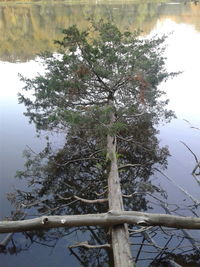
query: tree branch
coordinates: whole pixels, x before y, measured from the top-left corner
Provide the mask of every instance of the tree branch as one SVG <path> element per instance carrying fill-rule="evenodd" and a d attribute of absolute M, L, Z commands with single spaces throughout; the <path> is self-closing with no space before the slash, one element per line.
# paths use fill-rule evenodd
<path fill-rule="evenodd" d="M 13 236 L 13 233 L 8 233 L 4 239 L 0 242 L 0 250 L 3 249 L 5 249 L 9 243 Z"/>
<path fill-rule="evenodd" d="M 180 141 L 192 154 L 194 157 L 197 164 L 199 162 L 197 157 L 193 151 L 192 151 L 188 145 L 187 145 L 182 141 Z"/>
<path fill-rule="evenodd" d="M 93 203 L 91 204 L 97 203 L 101 203 L 108 202 L 108 199 L 98 199 L 92 200 L 81 198 L 77 196 L 75 196 L 73 197 L 77 200 L 79 200 L 86 203 Z"/>
<path fill-rule="evenodd" d="M 72 159 L 62 164 L 56 163 L 55 164 L 59 166 L 67 166 L 68 164 L 80 161 L 93 160 L 102 160 L 99 158 L 86 157 L 86 158 Z"/>
<path fill-rule="evenodd" d="M 143 166 L 140 164 L 128 164 L 124 165 L 120 166 L 119 165 L 118 170 L 129 167 L 134 167 Z"/>
<path fill-rule="evenodd" d="M 156 167 L 155 170 L 157 170 L 159 172 L 166 178 L 171 182 L 181 191 L 192 200 L 195 204 L 196 205 L 200 205 L 200 201 L 195 198 L 190 194 L 183 188 L 180 186 L 171 178 L 158 169 Z"/>
<path fill-rule="evenodd" d="M 186 229 L 200 229 L 200 218 L 189 217 L 177 216 L 166 214 L 155 214 L 147 213 L 132 211 L 110 211 L 107 213 L 96 214 L 78 215 L 52 216 L 44 216 L 32 219 L 27 220 L 15 221 L 0 221 L 0 233 L 20 232 L 55 228 L 64 227 L 87 226 L 110 226 L 122 224 L 126 223 L 135 225 L 140 226 L 162 226 L 171 228 Z"/>
<path fill-rule="evenodd" d="M 107 189 L 101 193 L 95 192 L 94 192 L 97 196 L 101 196 L 105 194 L 106 192 L 107 194 Z"/>
<path fill-rule="evenodd" d="M 95 245 L 91 245 L 87 242 L 89 241 L 84 241 L 86 242 L 80 242 L 74 245 L 69 246 L 69 248 L 73 249 L 72 248 L 80 247 L 84 247 L 88 249 L 104 248 L 108 249 L 108 248 L 110 249 L 111 248 L 110 244 Z"/>

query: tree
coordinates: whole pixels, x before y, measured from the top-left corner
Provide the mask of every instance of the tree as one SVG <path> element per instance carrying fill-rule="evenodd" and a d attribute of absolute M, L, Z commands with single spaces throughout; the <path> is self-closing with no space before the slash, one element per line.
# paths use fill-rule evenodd
<path fill-rule="evenodd" d="M 73 215 L 82 214 L 87 214 L 106 213 L 108 209 L 107 188 L 107 179 L 105 171 L 106 167 L 106 153 L 100 150 L 96 138 L 88 138 L 82 133 L 74 135 L 68 132 L 67 142 L 64 147 L 60 149 L 56 153 L 46 148 L 43 152 L 36 154 L 30 150 L 26 152 L 27 161 L 25 171 L 17 173 L 21 178 L 25 178 L 29 188 L 25 191 L 19 190 L 14 194 L 10 194 L 10 198 L 18 211 L 22 207 L 25 214 L 62 215 L 69 214 Z M 124 146 L 126 146 L 126 142 L 120 142 L 118 148 L 118 156 L 121 164 L 119 169 L 121 181 L 123 185 L 123 193 L 125 209 L 142 211 L 146 210 L 149 205 L 145 197 L 147 193 L 160 192 L 161 190 L 152 185 L 148 180 L 150 174 L 154 172 L 153 165 L 158 164 L 164 167 L 166 163 L 167 150 L 158 148 L 158 142 L 152 127 L 151 136 L 148 131 L 144 131 L 138 138 L 138 133 L 142 131 L 143 122 L 141 120 L 138 126 L 135 125 L 133 134 L 137 139 L 137 144 L 134 137 L 134 143 L 128 142 L 128 148 L 125 154 Z M 81 231 L 91 231 L 89 243 L 98 246 L 109 243 L 109 231 L 105 228 L 99 227 L 92 231 L 89 227 L 80 226 Z M 61 230 L 53 230 L 44 234 L 41 241 L 39 236 L 35 233 L 28 236 L 31 242 L 46 242 L 46 240 L 54 240 L 56 243 L 56 236 L 64 236 L 71 233 L 72 229 L 65 229 Z M 79 251 L 80 257 L 84 258 L 84 262 L 90 255 L 91 259 L 87 261 L 85 266 L 91 265 L 91 262 L 97 259 L 95 255 L 97 248 L 85 256 L 84 249 Z M 135 163 L 133 169 L 125 163 L 130 159 Z M 101 266 L 109 261 L 109 254 L 105 258 L 105 251 Z M 124 154 L 123 159 L 119 155 L 122 151 Z M 77 250 L 78 248 L 71 248 L 71 250 Z"/>
<path fill-rule="evenodd" d="M 133 266 L 132 258 L 128 241 L 129 237 L 127 223 L 141 226 L 160 225 L 171 227 L 199 228 L 199 219 L 185 219 L 168 215 L 154 215 L 135 212 L 139 209 L 135 205 L 137 201 L 131 203 L 123 200 L 123 195 L 136 193 L 133 187 L 137 182 L 138 177 L 142 177 L 137 188 L 148 181 L 148 176 L 156 170 L 151 167 L 156 163 L 166 164 L 167 149 L 158 149 L 158 142 L 155 136 L 155 125 L 162 120 L 167 121 L 171 119 L 173 113 L 164 109 L 169 100 L 163 100 L 163 93 L 158 88 L 159 84 L 175 74 L 166 72 L 163 54 L 165 37 L 161 38 L 156 37 L 148 39 L 140 39 L 137 32 L 132 33 L 128 31 L 120 32 L 116 26 L 109 22 L 100 21 L 96 23 L 92 21 L 91 29 L 84 31 L 79 31 L 77 27 L 73 26 L 63 31 L 64 37 L 62 41 L 56 41 L 61 46 L 58 54 L 44 53 L 42 57 L 46 72 L 33 79 L 21 78 L 26 84 L 24 89 L 33 93 L 31 97 L 20 94 L 19 99 L 20 103 L 24 103 L 27 109 L 26 115 L 36 126 L 37 130 L 62 131 L 66 133 L 66 146 L 55 155 L 50 155 L 45 166 L 37 165 L 41 158 L 41 153 L 35 162 L 29 157 L 26 174 L 18 172 L 18 175 L 28 177 L 30 184 L 36 184 L 34 191 L 28 193 L 18 192 L 17 201 L 27 198 L 26 207 L 30 204 L 29 200 L 37 201 L 36 195 L 42 199 L 39 203 L 33 202 L 30 207 L 38 207 L 42 202 L 42 207 L 38 213 L 57 215 L 63 215 L 62 203 L 74 199 L 83 203 L 95 203 L 90 215 L 76 215 L 83 209 L 90 213 L 90 208 L 86 209 L 77 207 L 72 209 L 75 217 L 44 217 L 29 222 L 27 228 L 25 221 L 18 223 L 14 222 L 9 228 L 9 222 L 0 224 L 0 228 L 2 232 L 45 229 L 63 226 L 99 225 L 110 228 L 111 244 L 115 266 Z M 91 192 L 91 199 L 85 198 L 85 192 L 89 185 L 92 189 L 92 177 L 96 178 L 95 188 L 98 184 L 98 194 Z M 41 198 L 49 192 L 53 193 L 53 197 L 56 201 L 52 203 L 48 198 Z M 97 212 L 95 206 L 103 203 L 103 213 L 92 215 Z M 149 183 L 145 184 L 152 192 L 158 189 Z M 86 180 L 86 188 L 82 191 L 82 180 Z M 69 191 L 72 184 L 77 193 Z M 140 203 L 145 204 L 144 198 L 140 198 Z M 45 153 L 49 153 L 50 147 L 47 146 Z M 124 211 L 124 203 L 127 210 L 135 211 Z M 99 199 L 95 199 L 95 195 L 99 195 Z M 104 211 L 108 207 L 108 214 Z M 81 196 L 76 195 L 81 191 Z M 60 204 L 56 207 L 53 203 Z M 35 164 L 35 168 L 30 168 Z"/>

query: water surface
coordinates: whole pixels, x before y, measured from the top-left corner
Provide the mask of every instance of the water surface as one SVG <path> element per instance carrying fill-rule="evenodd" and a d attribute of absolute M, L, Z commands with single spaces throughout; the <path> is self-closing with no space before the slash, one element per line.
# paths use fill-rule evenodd
<path fill-rule="evenodd" d="M 199 200 L 199 188 L 190 174 L 195 164 L 193 156 L 180 141 L 184 141 L 200 157 L 200 131 L 189 127 L 193 125 L 200 128 L 199 91 L 200 78 L 199 69 L 200 55 L 199 51 L 200 43 L 200 6 L 192 3 L 161 1 L 114 1 L 78 2 L 74 3 L 66 2 L 43 2 L 1 2 L 0 9 L 0 120 L 0 217 L 9 216 L 10 205 L 6 199 L 6 193 L 17 187 L 23 188 L 24 184 L 14 179 L 15 171 L 22 168 L 24 161 L 22 157 L 22 152 L 27 145 L 39 152 L 45 141 L 38 139 L 33 125 L 29 125 L 28 120 L 23 115 L 24 107 L 17 102 L 17 94 L 21 89 L 23 85 L 19 80 L 18 73 L 31 77 L 42 68 L 35 60 L 38 53 L 45 50 L 55 51 L 53 40 L 61 38 L 61 29 L 77 23 L 82 28 L 87 27 L 88 23 L 86 19 L 90 14 L 98 18 L 112 17 L 122 30 L 128 27 L 132 30 L 139 28 L 143 30 L 143 35 L 158 33 L 171 33 L 167 41 L 168 46 L 166 50 L 167 64 L 168 71 L 184 71 L 181 75 L 161 85 L 170 99 L 169 107 L 176 112 L 178 119 L 165 126 L 160 126 L 161 131 L 159 136 L 162 145 L 168 145 L 172 156 L 169 160 L 169 165 L 167 173 Z M 73 266 L 80 266 L 74 258 L 70 257 L 66 249 L 66 244 L 74 243 L 74 240 L 61 240 L 54 250 L 36 246 L 16 256 L 0 255 L 1 261 L 0 266 L 4 267 L 21 266 Z M 185 197 L 174 186 L 162 178 L 159 182 L 168 188 L 170 201 L 179 203 Z M 184 119 L 188 120 L 191 124 L 187 123 Z"/>

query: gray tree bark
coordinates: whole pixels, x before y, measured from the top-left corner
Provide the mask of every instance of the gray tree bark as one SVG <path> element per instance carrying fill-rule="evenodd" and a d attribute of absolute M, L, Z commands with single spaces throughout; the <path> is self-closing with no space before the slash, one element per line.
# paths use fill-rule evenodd
<path fill-rule="evenodd" d="M 200 218 L 189 217 L 177 216 L 166 214 L 154 214 L 142 212 L 130 211 L 111 211 L 107 213 L 95 214 L 78 215 L 50 216 L 44 216 L 32 219 L 27 220 L 13 221 L 0 221 L 0 233 L 22 232 L 27 231 L 47 229 L 63 227 L 89 226 L 100 226 L 105 227 L 114 226 L 122 224 L 129 224 L 141 226 L 160 226 L 172 228 L 185 229 L 200 229 Z"/>
<path fill-rule="evenodd" d="M 116 152 L 116 147 L 117 143 L 116 136 L 112 136 L 108 133 L 107 140 L 107 160 L 109 161 L 108 176 L 108 192 L 109 210 L 115 210 L 119 212 L 124 210 L 122 195 L 119 175 L 118 168 Z M 119 224 L 119 225 L 111 227 L 111 239 L 112 247 L 114 262 L 114 267 L 133 267 L 133 260 L 130 247 L 129 240 L 129 236 L 128 229 L 126 224 Z M 114 110 L 110 112 L 110 129 L 116 121 Z M 114 109 L 114 103 L 110 99 L 109 104 Z"/>

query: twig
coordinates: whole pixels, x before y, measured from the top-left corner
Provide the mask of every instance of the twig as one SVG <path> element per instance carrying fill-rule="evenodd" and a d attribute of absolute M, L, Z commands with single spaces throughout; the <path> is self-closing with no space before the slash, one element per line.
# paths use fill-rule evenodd
<path fill-rule="evenodd" d="M 196 175 L 199 175 L 200 173 L 195 173 L 198 167 L 200 168 L 200 161 L 198 161 L 194 168 L 192 172 L 192 174 L 195 178 L 198 183 L 200 183 L 200 182 L 196 177 Z"/>
<path fill-rule="evenodd" d="M 96 245 L 91 245 L 87 242 L 89 241 L 84 241 L 86 242 L 81 242 L 77 243 L 74 245 L 69 246 L 70 249 L 78 247 L 84 247 L 88 249 L 92 249 L 101 248 L 110 249 L 111 247 L 111 245 L 110 244 Z"/>
<path fill-rule="evenodd" d="M 190 125 L 190 128 L 198 130 L 200 130 L 200 128 L 192 126 L 190 122 L 188 120 L 184 119 L 182 119 Z"/>
<path fill-rule="evenodd" d="M 155 262 L 156 259 L 160 257 L 161 259 L 161 257 L 165 252 L 168 248 L 169 247 L 167 247 L 171 240 L 172 240 L 173 236 L 170 236 L 170 237 L 166 243 L 165 245 L 160 252 L 154 259 L 152 263 Z"/>
<path fill-rule="evenodd" d="M 10 233 L 8 234 L 7 234 L 5 238 L 0 242 L 0 250 L 3 249 L 5 249 L 9 243 L 12 238 L 13 234 L 14 233 Z"/>
<path fill-rule="evenodd" d="M 56 162 L 54 163 L 58 166 L 66 166 L 71 163 L 80 161 L 93 160 L 100 160 L 100 158 L 96 158 L 86 157 L 86 158 L 72 159 L 62 164 L 56 163 Z"/>
<path fill-rule="evenodd" d="M 129 198 L 134 197 L 132 196 L 139 194 L 137 192 L 135 193 L 130 194 L 128 195 L 124 195 L 123 193 L 122 197 L 127 198 Z"/>
<path fill-rule="evenodd" d="M 148 227 L 140 227 L 142 228 L 135 230 L 131 229 L 127 230 L 131 233 L 140 233 L 151 229 L 152 228 L 154 227 L 150 226 Z"/>
<path fill-rule="evenodd" d="M 74 197 L 68 197 L 66 198 L 60 195 L 61 194 L 56 194 L 56 197 L 57 195 L 60 199 L 65 200 L 69 200 L 73 198 Z"/>
<path fill-rule="evenodd" d="M 195 204 L 196 205 L 200 205 L 200 204 L 199 200 L 196 199 L 191 195 L 183 188 L 177 184 L 174 180 L 169 177 L 161 171 L 159 169 L 155 168 L 155 170 L 157 170 L 159 172 L 171 182 L 181 191 L 191 199 Z"/>
<path fill-rule="evenodd" d="M 196 251 L 200 251 L 194 239 L 190 234 L 189 232 L 184 229 L 180 229 L 184 235 L 188 240 Z M 167 214 L 171 214 L 170 210 L 168 208 L 165 204 L 161 203 L 161 207 L 165 210 Z"/>
<path fill-rule="evenodd" d="M 119 165 L 118 170 L 129 167 L 134 167 L 143 166 L 140 164 L 128 164 L 124 165 L 120 166 Z"/>
<path fill-rule="evenodd" d="M 104 203 L 108 201 L 108 199 L 98 199 L 92 200 L 81 198 L 77 196 L 75 196 L 73 197 L 77 200 L 79 200 L 86 203 L 93 203 L 91 204 L 98 203 Z"/>
<path fill-rule="evenodd" d="M 194 156 L 196 163 L 196 164 L 192 172 L 193 177 L 194 177 L 198 184 L 200 184 L 200 182 L 196 177 L 196 175 L 199 175 L 200 173 L 197 174 L 195 173 L 198 167 L 200 168 L 200 162 L 197 157 L 195 153 L 191 150 L 191 148 L 182 141 L 180 141 L 192 154 Z"/>
<path fill-rule="evenodd" d="M 145 239 L 145 237 L 143 237 L 142 244 L 141 244 L 139 249 L 135 258 L 135 263 L 137 263 L 139 257 L 141 252 L 144 245 Z"/>
<path fill-rule="evenodd" d="M 84 261 L 74 252 L 72 248 L 68 247 L 72 255 L 74 255 L 83 266 L 87 267 Z"/>
<path fill-rule="evenodd" d="M 101 193 L 94 192 L 97 196 L 101 196 L 105 194 L 107 191 L 108 190 L 105 190 Z"/>
<path fill-rule="evenodd" d="M 161 247 L 158 245 L 157 244 L 154 239 L 150 236 L 148 232 L 144 231 L 146 232 L 142 232 L 142 234 L 146 240 L 156 248 L 159 250 L 163 250 L 163 247 Z"/>
<path fill-rule="evenodd" d="M 192 151 L 188 145 L 187 145 L 182 141 L 180 141 L 192 154 L 194 157 L 196 162 L 198 163 L 199 162 L 197 157 L 193 151 Z"/>

